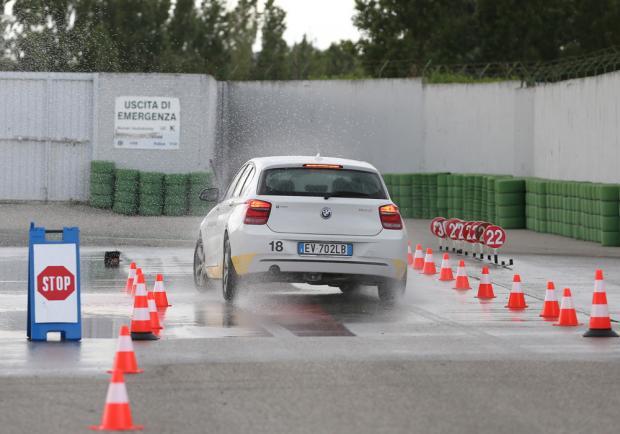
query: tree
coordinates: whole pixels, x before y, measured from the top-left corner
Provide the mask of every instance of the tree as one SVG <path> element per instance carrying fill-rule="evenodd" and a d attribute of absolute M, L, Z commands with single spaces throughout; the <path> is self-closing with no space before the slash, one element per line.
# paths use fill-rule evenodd
<path fill-rule="evenodd" d="M 351 41 L 344 40 L 337 43 L 332 43 L 327 50 L 323 51 L 321 55 L 323 59 L 323 72 L 325 77 L 330 78 L 360 78 L 365 76 L 360 57 L 359 47 Z"/>
<path fill-rule="evenodd" d="M 287 78 L 287 63 L 288 47 L 283 37 L 286 27 L 286 14 L 284 10 L 274 5 L 274 0 L 267 0 L 262 17 L 261 37 L 262 43 L 262 47 L 257 59 L 254 77 L 261 80 L 269 79 L 274 80 L 281 80 Z"/>
<path fill-rule="evenodd" d="M 374 76 L 396 76 L 419 75 L 429 60 L 452 59 L 459 57 L 471 50 L 468 37 L 464 37 L 463 33 L 474 31 L 471 26 L 475 10 L 475 0 L 356 0 L 356 14 L 353 22 L 362 32 L 360 43 L 365 69 Z"/>
<path fill-rule="evenodd" d="M 235 80 L 248 80 L 251 76 L 253 65 L 253 53 L 252 48 L 256 40 L 258 23 L 257 0 L 239 0 L 234 10 L 229 13 L 228 18 L 228 26 L 230 33 L 229 49 L 230 51 L 230 71 L 228 75 L 228 79 Z"/>
<path fill-rule="evenodd" d="M 307 38 L 307 37 L 304 33 L 302 40 L 298 43 L 294 44 L 290 51 L 289 60 L 290 79 L 299 80 L 305 80 L 322 76 L 322 72 L 318 63 L 318 56 L 319 52 Z"/>
<path fill-rule="evenodd" d="M 200 7 L 199 20 L 196 43 L 197 50 L 203 65 L 202 71 L 221 79 L 227 78 L 230 61 L 229 41 L 231 30 L 228 25 L 228 17 L 225 5 L 222 0 L 205 0 Z"/>
<path fill-rule="evenodd" d="M 74 6 L 70 0 L 17 0 L 13 6 L 13 13 L 15 20 L 11 29 L 18 36 L 12 41 L 11 50 L 18 63 L 18 68 L 22 70 L 41 71 L 60 71 L 71 70 L 75 64 L 75 51 L 77 44 L 69 25 Z"/>

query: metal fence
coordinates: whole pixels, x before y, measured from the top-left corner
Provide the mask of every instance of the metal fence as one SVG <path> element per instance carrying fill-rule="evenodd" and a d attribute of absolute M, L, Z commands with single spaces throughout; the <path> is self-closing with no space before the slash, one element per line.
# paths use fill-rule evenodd
<path fill-rule="evenodd" d="M 17 73 L 1 72 L 0 80 L 0 200 L 86 200 L 88 196 L 88 184 L 89 162 L 92 154 L 93 74 Z"/>
<path fill-rule="evenodd" d="M 572 56 L 548 62 L 538 62 L 534 63 L 518 62 L 454 64 L 448 64 L 434 65 L 430 63 L 426 65 L 421 74 L 427 82 L 466 81 L 520 80 L 524 85 L 531 86 L 538 84 L 562 81 L 563 80 L 593 76 L 620 70 L 620 47 L 611 47 L 606 49 L 593 52 L 586 56 Z"/>

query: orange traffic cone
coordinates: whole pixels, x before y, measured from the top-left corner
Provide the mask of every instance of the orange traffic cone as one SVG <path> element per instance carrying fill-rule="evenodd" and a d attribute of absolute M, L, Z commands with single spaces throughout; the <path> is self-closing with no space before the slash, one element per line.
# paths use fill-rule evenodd
<path fill-rule="evenodd" d="M 420 270 L 424 269 L 424 257 L 421 244 L 417 244 L 414 256 L 413 269 Z"/>
<path fill-rule="evenodd" d="M 133 297 L 135 295 L 138 281 L 138 276 L 142 275 L 143 273 L 141 268 L 137 268 L 136 271 L 136 276 L 134 279 L 134 280 L 130 293 Z"/>
<path fill-rule="evenodd" d="M 519 274 L 515 274 L 513 278 L 513 282 L 512 289 L 510 294 L 508 303 L 505 307 L 510 309 L 519 310 L 529 307 L 526 305 L 524 295 L 521 288 L 521 280 Z"/>
<path fill-rule="evenodd" d="M 584 335 L 584 337 L 618 337 L 618 334 L 611 329 L 611 324 L 609 314 L 604 281 L 603 278 L 603 270 L 596 270 L 595 277 L 595 282 L 593 294 L 591 312 L 589 325 L 589 329 Z"/>
<path fill-rule="evenodd" d="M 557 319 L 560 311 L 558 302 L 555 295 L 555 287 L 553 281 L 548 281 L 547 286 L 543 308 L 539 316 L 548 319 Z"/>
<path fill-rule="evenodd" d="M 126 284 L 125 291 L 129 293 L 132 289 L 136 275 L 136 264 L 135 262 L 131 262 L 129 270 L 128 278 Z"/>
<path fill-rule="evenodd" d="M 558 323 L 552 324 L 555 326 L 576 326 L 580 325 L 577 318 L 576 310 L 575 310 L 571 296 L 571 292 L 569 288 L 564 288 L 563 296 L 562 298 L 559 317 Z"/>
<path fill-rule="evenodd" d="M 136 292 L 134 300 L 134 305 L 131 323 L 131 338 L 134 340 L 155 340 L 159 338 L 153 334 L 153 329 L 151 325 L 151 321 L 147 297 L 147 293 L 144 281 L 144 276 L 140 273 L 138 276 L 138 283 L 136 287 Z"/>
<path fill-rule="evenodd" d="M 479 286 L 477 295 L 476 297 L 480 299 L 491 299 L 495 297 L 492 284 L 490 280 L 489 271 L 488 267 L 482 267 L 482 273 Z"/>
<path fill-rule="evenodd" d="M 414 260 L 412 251 L 411 247 L 411 243 L 412 242 L 408 241 L 407 254 L 407 262 L 409 267 L 412 267 L 413 265 Z"/>
<path fill-rule="evenodd" d="M 151 323 L 151 327 L 153 331 L 158 330 L 163 328 L 160 323 L 154 295 L 152 291 L 149 291 L 147 295 L 147 301 L 149 310 L 149 314 Z"/>
<path fill-rule="evenodd" d="M 465 268 L 465 264 L 463 260 L 460 260 L 457 270 L 456 280 L 454 289 L 466 290 L 471 289 L 468 278 Z"/>
<path fill-rule="evenodd" d="M 450 264 L 449 254 L 448 253 L 444 253 L 440 270 L 440 276 L 438 280 L 443 281 L 450 281 L 454 280 L 453 272 L 452 271 Z"/>
<path fill-rule="evenodd" d="M 157 274 L 155 283 L 153 291 L 157 308 L 169 307 L 171 306 L 168 301 L 167 296 L 164 285 L 163 278 L 163 274 Z"/>
<path fill-rule="evenodd" d="M 107 394 L 101 425 L 91 426 L 89 429 L 103 431 L 119 431 L 142 430 L 143 426 L 133 424 L 129 402 L 123 374 L 120 370 L 115 370 L 112 375 Z"/>
<path fill-rule="evenodd" d="M 114 362 L 113 369 L 107 372 L 111 373 L 117 370 L 121 371 L 126 374 L 136 374 L 144 371 L 138 368 L 135 354 L 128 326 L 123 325 L 120 330 Z"/>
<path fill-rule="evenodd" d="M 426 255 L 424 259 L 424 264 L 422 272 L 422 274 L 431 275 L 437 274 L 436 273 L 436 267 L 433 258 L 433 254 L 432 249 L 428 248 L 426 252 Z"/>

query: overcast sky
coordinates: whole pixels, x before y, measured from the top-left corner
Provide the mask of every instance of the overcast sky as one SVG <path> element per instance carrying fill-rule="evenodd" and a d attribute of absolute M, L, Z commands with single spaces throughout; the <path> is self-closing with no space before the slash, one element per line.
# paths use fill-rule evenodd
<path fill-rule="evenodd" d="M 287 30 L 285 34 L 286 41 L 290 45 L 300 41 L 305 33 L 318 48 L 325 49 L 333 42 L 345 39 L 350 39 L 356 41 L 359 37 L 359 33 L 352 23 L 352 19 L 354 12 L 354 0 L 276 0 L 276 4 L 284 9 L 287 14 Z M 230 8 L 236 4 L 238 0 L 227 0 Z M 11 9 L 13 1 L 10 1 L 6 8 L 7 12 Z M 255 48 L 260 49 L 260 40 Z M 261 7 L 265 0 L 260 0 Z"/>
<path fill-rule="evenodd" d="M 285 39 L 289 45 L 300 41 L 305 33 L 320 49 L 327 48 L 331 43 L 344 39 L 350 39 L 356 41 L 359 37 L 359 33 L 351 21 L 354 14 L 354 0 L 276 0 L 276 4 L 285 10 L 287 14 L 287 30 L 285 34 Z M 236 0 L 230 0 L 230 4 L 235 4 Z"/>

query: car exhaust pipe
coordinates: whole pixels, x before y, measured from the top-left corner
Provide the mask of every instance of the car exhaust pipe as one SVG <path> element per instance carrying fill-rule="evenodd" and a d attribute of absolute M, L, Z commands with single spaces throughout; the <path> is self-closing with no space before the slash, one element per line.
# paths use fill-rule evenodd
<path fill-rule="evenodd" d="M 304 273 L 303 277 L 305 281 L 309 282 L 317 282 L 322 280 L 322 274 L 320 273 Z"/>

